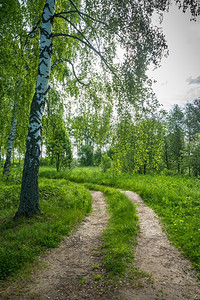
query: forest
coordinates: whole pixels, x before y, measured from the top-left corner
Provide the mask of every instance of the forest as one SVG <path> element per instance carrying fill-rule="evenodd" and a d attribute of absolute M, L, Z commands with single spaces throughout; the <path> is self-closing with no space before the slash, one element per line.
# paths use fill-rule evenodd
<path fill-rule="evenodd" d="M 168 10 L 171 2 L 154 0 L 146 1 L 64 0 L 6 0 L 1 0 L 0 8 L 0 173 L 0 287 L 7 277 L 18 276 L 22 270 L 30 268 L 36 258 L 50 248 L 58 247 L 63 238 L 70 235 L 74 226 L 82 221 L 92 210 L 92 200 L 89 190 L 96 190 L 104 193 L 109 210 L 110 217 L 108 226 L 104 233 L 103 249 L 101 253 L 106 271 L 121 277 L 132 258 L 132 242 L 137 236 L 139 229 L 135 207 L 125 195 L 121 195 L 118 189 L 136 191 L 143 199 L 160 217 L 170 240 L 191 262 L 196 271 L 200 271 L 200 230 L 199 226 L 200 198 L 199 180 L 200 176 L 200 98 L 193 99 L 182 107 L 175 103 L 169 111 L 164 110 L 152 90 L 152 79 L 147 77 L 146 73 L 150 65 L 157 67 L 162 63 L 162 57 L 168 55 L 168 46 L 161 28 L 152 25 L 152 16 L 156 13 L 162 21 L 162 13 Z M 191 18 L 195 20 L 200 13 L 198 2 L 173 0 L 182 11 L 190 10 Z"/>

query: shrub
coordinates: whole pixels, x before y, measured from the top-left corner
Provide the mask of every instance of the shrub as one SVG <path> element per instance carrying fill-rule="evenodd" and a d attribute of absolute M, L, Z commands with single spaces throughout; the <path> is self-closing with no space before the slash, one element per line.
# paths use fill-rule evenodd
<path fill-rule="evenodd" d="M 105 172 L 109 169 L 111 168 L 112 161 L 110 157 L 106 154 L 104 154 L 103 156 L 102 154 L 101 162 L 100 166 L 103 171 L 104 172 Z"/>

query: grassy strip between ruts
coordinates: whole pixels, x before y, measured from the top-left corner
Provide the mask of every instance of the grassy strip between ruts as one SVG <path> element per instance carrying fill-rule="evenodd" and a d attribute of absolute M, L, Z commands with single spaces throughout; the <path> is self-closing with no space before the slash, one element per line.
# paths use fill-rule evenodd
<path fill-rule="evenodd" d="M 28 219 L 21 218 L 13 221 L 13 216 L 18 206 L 20 187 L 20 185 L 14 185 L 3 182 L 0 186 L 0 278 L 1 280 L 12 274 L 13 275 L 27 263 L 34 261 L 34 259 L 48 248 L 57 247 L 64 236 L 68 235 L 76 223 L 81 221 L 91 210 L 91 196 L 88 190 L 81 186 L 70 183 L 65 180 L 51 180 L 41 179 L 39 187 L 40 189 L 40 205 L 43 215 Z"/>
<path fill-rule="evenodd" d="M 152 175 L 144 175 L 134 174 L 136 175 L 124 174 L 115 176 L 111 173 L 103 173 L 97 168 L 78 168 L 71 171 L 57 173 L 50 168 L 41 168 L 41 176 L 49 176 L 55 178 L 61 177 L 72 181 L 81 182 L 88 182 L 92 183 L 112 186 L 126 190 L 131 190 L 139 193 L 145 202 L 154 209 L 161 218 L 169 235 L 170 240 L 189 258 L 198 271 L 200 271 L 200 184 L 199 179 L 180 176 Z"/>
<path fill-rule="evenodd" d="M 138 232 L 139 228 L 135 205 L 122 193 L 115 189 L 92 184 L 85 184 L 86 187 L 90 189 L 101 191 L 104 193 L 108 207 L 108 211 L 110 215 L 107 228 L 103 231 L 101 252 L 103 256 L 103 264 L 108 273 L 112 275 L 123 275 L 128 265 L 133 258 L 133 248 L 136 244 L 136 236 Z"/>

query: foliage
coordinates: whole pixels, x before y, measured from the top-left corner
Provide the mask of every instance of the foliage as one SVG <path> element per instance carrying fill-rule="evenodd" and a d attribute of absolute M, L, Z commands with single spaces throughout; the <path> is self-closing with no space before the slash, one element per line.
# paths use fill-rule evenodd
<path fill-rule="evenodd" d="M 93 156 L 94 166 L 99 166 L 101 162 L 102 152 L 100 148 L 97 148 L 99 149 L 95 149 L 97 150 L 95 151 Z"/>
<path fill-rule="evenodd" d="M 15 135 L 15 144 L 9 148 L 15 148 L 20 155 L 25 152 L 25 138 L 27 133 L 28 121 L 28 116 L 31 96 L 34 92 L 35 76 L 37 53 L 38 46 L 36 41 L 31 39 L 29 35 L 29 31 L 35 21 L 30 15 L 27 7 L 24 2 L 9 0 L 1 3 L 0 10 L 0 29 L 1 33 L 0 60 L 1 69 L 0 88 L 0 122 L 1 128 L 0 139 L 1 151 L 4 155 L 7 147 L 9 134 L 11 130 L 11 123 L 12 119 L 16 121 L 12 123 L 16 125 L 16 126 L 13 132 L 13 138 Z M 8 167 L 10 164 L 10 160 L 7 154 L 8 160 Z M 35 32 L 35 38 L 39 33 Z M 32 76 L 28 77 L 31 72 Z M 36 6 L 34 3 L 34 9 Z"/>
<path fill-rule="evenodd" d="M 0 259 L 0 279 L 3 279 L 9 275 L 15 273 L 19 269 L 27 262 L 32 262 L 35 258 L 37 256 L 45 251 L 46 248 L 57 247 L 64 236 L 69 235 L 74 225 L 79 222 L 84 218 L 84 215 L 89 213 L 91 209 L 91 195 L 85 188 L 72 184 L 63 180 L 51 181 L 53 180 L 40 180 L 40 189 L 41 207 L 43 215 L 35 217 L 29 220 L 22 218 L 15 220 L 12 217 L 16 209 L 18 202 L 20 189 L 20 185 L 13 185 L 10 181 L 8 184 L 1 182 L 0 187 Z"/>
<path fill-rule="evenodd" d="M 131 115 L 126 112 L 124 116 L 120 121 L 117 127 L 116 137 L 114 138 L 113 149 L 114 153 L 113 157 L 115 170 L 119 173 L 122 172 L 146 173 L 160 170 L 163 164 L 163 157 L 162 157 L 164 145 L 164 130 L 162 122 L 155 117 L 142 117 L 132 120 Z"/>
<path fill-rule="evenodd" d="M 111 158 L 106 154 L 105 154 L 103 155 L 102 155 L 100 167 L 102 168 L 103 172 L 105 172 L 109 169 L 111 168 L 112 162 Z"/>
<path fill-rule="evenodd" d="M 52 158 L 55 158 L 56 164 L 56 168 L 58 172 L 61 168 L 61 166 L 63 166 L 69 168 L 71 167 L 72 157 L 71 144 L 68 136 L 64 127 L 62 128 L 58 127 L 54 130 L 52 139 L 47 146 L 47 153 L 52 155 Z"/>
<path fill-rule="evenodd" d="M 169 168 L 177 170 L 177 174 L 182 172 L 182 153 L 184 146 L 184 132 L 183 128 L 184 122 L 184 116 L 183 112 L 179 106 L 178 105 L 174 105 L 173 109 L 169 112 L 168 117 L 168 129 L 169 127 L 168 133 L 165 140 L 166 142 L 165 147 L 166 145 L 166 155 L 167 159 L 166 163 L 168 167 Z"/>
<path fill-rule="evenodd" d="M 93 164 L 93 150 L 92 146 L 88 145 L 82 145 L 79 150 L 78 154 L 79 160 L 80 165 L 83 166 L 92 166 Z"/>
<path fill-rule="evenodd" d="M 54 89 L 52 89 L 48 97 L 47 102 L 47 106 L 44 118 L 43 119 L 43 139 L 45 143 L 47 155 L 51 160 L 52 165 L 55 160 L 57 172 L 63 167 L 70 168 L 72 161 L 72 155 L 71 144 L 66 128 L 65 124 L 63 120 L 63 110 L 64 112 L 63 104 L 63 100 L 60 94 Z"/>

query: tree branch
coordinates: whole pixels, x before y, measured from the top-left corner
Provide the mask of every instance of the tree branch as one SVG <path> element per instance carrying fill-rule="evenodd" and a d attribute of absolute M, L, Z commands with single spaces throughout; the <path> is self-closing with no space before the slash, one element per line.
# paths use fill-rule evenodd
<path fill-rule="evenodd" d="M 39 18 L 38 22 L 34 23 L 36 24 L 34 25 L 32 30 L 27 34 L 23 49 L 24 50 L 26 46 L 26 44 L 28 43 L 28 39 L 30 36 L 32 40 L 32 38 L 31 35 L 35 32 L 38 27 L 39 23 L 40 23 L 40 19 Z"/>
<path fill-rule="evenodd" d="M 78 10 L 76 6 L 75 5 L 72 1 L 70 1 L 73 6 L 74 6 L 76 10 L 74 11 L 61 12 L 54 15 L 54 17 L 59 17 L 64 19 L 69 22 L 69 20 L 63 16 L 62 16 L 63 14 L 78 13 L 83 20 L 85 21 L 83 17 L 84 16 L 91 19 L 93 21 L 97 23 L 99 23 L 107 27 L 108 28 L 109 28 L 108 24 L 100 20 L 96 19 L 89 15 Z M 121 39 L 124 43 L 124 39 L 117 31 L 116 34 L 120 40 Z"/>
<path fill-rule="evenodd" d="M 37 28 L 40 22 L 40 18 L 37 23 L 33 26 L 33 28 L 28 34 L 28 36 L 32 36 L 31 35 Z"/>
<path fill-rule="evenodd" d="M 63 15 L 63 14 L 78 13 L 83 20 L 83 16 L 88 18 L 97 23 L 99 23 L 103 25 L 108 26 L 106 23 L 100 20 L 96 19 L 89 15 L 80 11 L 78 9 L 74 11 L 61 12 L 54 15 L 54 17 L 59 17 Z"/>
<path fill-rule="evenodd" d="M 54 33 L 56 34 L 52 34 L 52 38 L 61 36 L 65 36 L 66 37 L 75 39 L 79 41 L 88 47 L 92 50 L 99 56 L 106 66 L 117 79 L 120 80 L 116 73 L 115 73 L 109 65 L 107 61 L 102 55 L 101 53 L 94 48 L 90 42 L 86 40 L 87 41 L 85 41 L 78 37 L 73 35 L 62 33 Z"/>
<path fill-rule="evenodd" d="M 65 59 L 61 59 L 56 61 L 51 67 L 51 71 L 60 63 L 64 62 L 68 62 L 72 67 L 72 69 L 74 76 L 76 79 L 81 85 L 87 86 L 90 84 L 86 84 L 84 83 L 77 77 L 73 63 L 68 59 L 67 58 Z"/>

